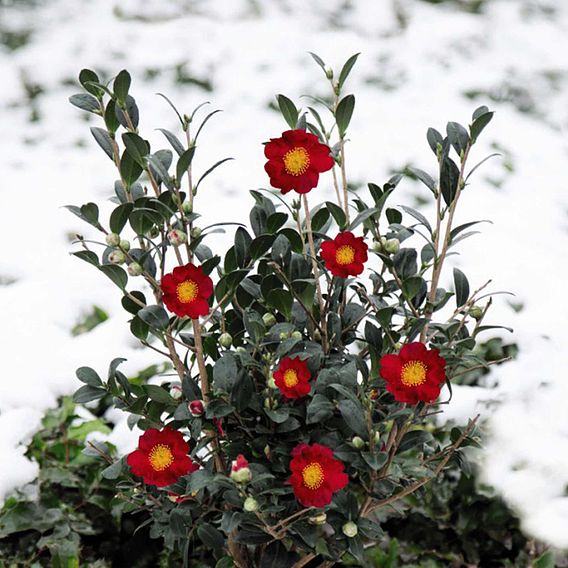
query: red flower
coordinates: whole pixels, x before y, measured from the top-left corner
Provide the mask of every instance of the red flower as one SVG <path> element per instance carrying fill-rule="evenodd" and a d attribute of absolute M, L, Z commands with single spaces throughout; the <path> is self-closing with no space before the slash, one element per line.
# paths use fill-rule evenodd
<path fill-rule="evenodd" d="M 281 360 L 277 370 L 273 374 L 274 380 L 281 393 L 285 398 L 292 399 L 300 398 L 308 394 L 311 388 L 309 382 L 311 375 L 306 362 L 297 357 L 294 358 L 286 357 Z"/>
<path fill-rule="evenodd" d="M 294 493 L 299 502 L 305 507 L 323 507 L 331 502 L 333 494 L 348 485 L 348 476 L 343 472 L 344 467 L 343 463 L 333 457 L 332 450 L 319 444 L 308 445 L 300 444 L 292 450 L 293 458 L 290 463 L 290 467 L 292 474 L 289 480 L 293 487 Z"/>
<path fill-rule="evenodd" d="M 392 354 L 383 355 L 380 361 L 380 374 L 387 383 L 387 390 L 394 396 L 397 401 L 412 404 L 420 402 L 431 402 L 437 399 L 440 393 L 441 387 L 445 381 L 445 359 L 440 356 L 437 349 L 428 350 L 421 342 L 413 342 L 403 346 L 398 355 Z"/>
<path fill-rule="evenodd" d="M 301 129 L 284 131 L 281 138 L 273 138 L 265 146 L 264 152 L 268 161 L 265 165 L 265 170 L 269 176 L 271 185 L 280 189 L 283 195 L 294 189 L 299 194 L 307 193 L 318 184 L 319 174 L 329 170 L 333 167 L 334 161 L 331 157 L 329 147 L 319 142 L 317 136 Z"/>
<path fill-rule="evenodd" d="M 168 309 L 179 317 L 188 316 L 193 319 L 197 319 L 201 316 L 207 315 L 209 311 L 208 299 L 213 294 L 213 284 L 211 278 L 203 273 L 203 269 L 190 263 L 184 266 L 174 268 L 172 273 L 164 275 L 160 284 L 163 294 L 163 300 Z"/>
<path fill-rule="evenodd" d="M 368 257 L 367 253 L 368 247 L 362 237 L 356 237 L 350 232 L 341 232 L 332 240 L 324 241 L 321 245 L 321 256 L 327 269 L 335 276 L 345 278 L 358 275 L 363 272 L 363 263 L 367 261 Z"/>
<path fill-rule="evenodd" d="M 205 409 L 204 404 L 202 400 L 193 400 L 188 403 L 188 408 L 190 412 L 193 417 L 199 417 L 203 415 L 205 411 Z"/>
<path fill-rule="evenodd" d="M 249 463 L 247 459 L 245 458 L 243 454 L 239 454 L 236 459 L 232 462 L 231 471 L 236 472 L 249 467 Z"/>
<path fill-rule="evenodd" d="M 128 455 L 127 462 L 133 474 L 143 478 L 145 483 L 159 487 L 167 486 L 176 482 L 181 476 L 191 473 L 200 468 L 188 457 L 189 446 L 180 432 L 167 427 L 162 430 L 152 429 L 145 431 L 139 439 L 138 449 Z"/>

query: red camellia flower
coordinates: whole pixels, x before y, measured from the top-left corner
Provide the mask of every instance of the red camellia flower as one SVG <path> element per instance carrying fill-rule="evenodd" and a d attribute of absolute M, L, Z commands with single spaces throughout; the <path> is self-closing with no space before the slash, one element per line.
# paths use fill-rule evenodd
<path fill-rule="evenodd" d="M 180 432 L 167 427 L 162 430 L 149 429 L 143 433 L 139 440 L 138 449 L 128 455 L 127 462 L 131 469 L 133 474 L 143 478 L 145 483 L 159 487 L 167 486 L 176 482 L 181 476 L 191 473 L 200 468 L 188 457 L 189 446 Z"/>
<path fill-rule="evenodd" d="M 268 161 L 265 165 L 265 171 L 269 174 L 271 186 L 281 189 L 283 195 L 294 189 L 299 194 L 307 193 L 318 184 L 319 174 L 329 170 L 333 167 L 334 162 L 331 156 L 329 147 L 319 142 L 317 136 L 301 129 L 284 131 L 281 138 L 273 138 L 265 146 L 264 152 Z"/>
<path fill-rule="evenodd" d="M 311 375 L 306 362 L 297 357 L 294 358 L 286 357 L 281 360 L 277 370 L 273 374 L 274 381 L 282 394 L 285 398 L 292 399 L 300 398 L 308 394 L 311 388 L 309 382 Z"/>
<path fill-rule="evenodd" d="M 174 268 L 173 272 L 165 275 L 162 279 L 161 283 L 161 287 L 163 294 L 163 300 L 168 309 L 179 317 L 188 316 L 193 319 L 197 319 L 201 316 L 207 315 L 209 311 L 208 299 L 213 294 L 213 284 L 211 278 L 203 273 L 203 269 L 190 263 L 184 266 Z"/>
<path fill-rule="evenodd" d="M 292 450 L 293 458 L 290 463 L 290 467 L 292 474 L 289 481 L 292 485 L 295 496 L 304 507 L 323 507 L 331 502 L 333 494 L 348 485 L 348 477 L 344 472 L 344 464 L 339 460 L 334 458 L 331 449 L 319 444 L 308 445 L 300 444 Z"/>
<path fill-rule="evenodd" d="M 437 349 L 428 350 L 421 342 L 413 342 L 403 346 L 398 355 L 392 354 L 383 355 L 380 361 L 380 374 L 387 383 L 387 390 L 392 393 L 397 401 L 412 404 L 420 402 L 431 402 L 437 399 L 440 393 L 441 387 L 445 381 L 445 359 L 440 356 Z"/>
<path fill-rule="evenodd" d="M 321 256 L 327 269 L 335 276 L 345 278 L 358 275 L 363 272 L 363 263 L 367 261 L 368 257 L 367 253 L 368 247 L 362 237 L 356 237 L 350 232 L 341 232 L 332 240 L 324 241 L 321 245 Z"/>

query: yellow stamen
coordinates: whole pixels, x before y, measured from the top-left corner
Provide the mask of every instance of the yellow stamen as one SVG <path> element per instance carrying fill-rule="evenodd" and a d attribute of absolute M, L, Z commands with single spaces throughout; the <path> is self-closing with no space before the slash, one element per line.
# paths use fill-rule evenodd
<path fill-rule="evenodd" d="M 158 444 L 153 447 L 149 454 L 149 461 L 152 468 L 156 471 L 162 471 L 166 469 L 173 463 L 174 459 L 173 455 L 169 447 L 163 444 Z"/>
<path fill-rule="evenodd" d="M 310 164 L 310 158 L 306 149 L 302 147 L 296 147 L 286 152 L 283 158 L 285 169 L 288 174 L 295 176 L 300 176 L 306 172 Z"/>
<path fill-rule="evenodd" d="M 313 462 L 308 465 L 302 470 L 302 474 L 304 485 L 311 490 L 318 489 L 323 484 L 325 476 L 322 468 L 320 464 L 316 462 Z"/>
<path fill-rule="evenodd" d="M 355 251 L 353 247 L 349 245 L 342 245 L 337 249 L 336 254 L 336 260 L 337 264 L 342 265 L 347 265 L 353 263 L 355 259 Z"/>
<path fill-rule="evenodd" d="M 284 372 L 284 376 L 283 378 L 285 386 L 289 388 L 296 386 L 299 383 L 297 371 L 293 369 L 288 369 Z"/>
<path fill-rule="evenodd" d="M 426 381 L 426 376 L 427 368 L 425 364 L 419 361 L 411 361 L 403 365 L 401 375 L 401 380 L 404 385 L 413 387 L 422 384 Z"/>
<path fill-rule="evenodd" d="M 191 280 L 188 280 L 181 283 L 177 286 L 176 292 L 178 300 L 183 303 L 189 303 L 195 300 L 198 294 L 199 289 L 197 283 Z"/>

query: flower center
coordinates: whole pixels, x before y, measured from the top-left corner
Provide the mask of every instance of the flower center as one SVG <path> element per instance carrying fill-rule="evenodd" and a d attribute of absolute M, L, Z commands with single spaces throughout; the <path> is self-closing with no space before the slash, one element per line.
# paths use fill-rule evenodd
<path fill-rule="evenodd" d="M 189 303 L 195 300 L 197 296 L 198 292 L 198 287 L 197 283 L 191 280 L 188 280 L 178 284 L 176 292 L 178 300 L 183 303 Z"/>
<path fill-rule="evenodd" d="M 156 471 L 162 471 L 166 469 L 173 463 L 174 459 L 173 455 L 169 447 L 163 444 L 158 444 L 153 447 L 149 454 L 149 461 L 152 468 Z"/>
<path fill-rule="evenodd" d="M 347 265 L 353 263 L 355 259 L 355 251 L 353 247 L 349 245 L 342 245 L 337 249 L 336 254 L 336 260 L 337 264 L 342 265 Z"/>
<path fill-rule="evenodd" d="M 296 147 L 286 152 L 283 158 L 285 169 L 287 173 L 294 176 L 298 176 L 304 174 L 307 170 L 310 164 L 310 158 L 306 149 L 302 147 Z"/>
<path fill-rule="evenodd" d="M 283 378 L 285 386 L 289 388 L 293 387 L 297 385 L 299 381 L 297 372 L 293 369 L 289 369 L 284 372 L 284 376 Z"/>
<path fill-rule="evenodd" d="M 319 488 L 323 484 L 325 476 L 322 468 L 320 464 L 316 462 L 313 462 L 308 465 L 302 470 L 302 474 L 304 485 L 311 490 L 315 490 Z"/>
<path fill-rule="evenodd" d="M 401 380 L 404 385 L 413 387 L 422 384 L 426 381 L 426 374 L 427 368 L 425 364 L 419 361 L 413 361 L 403 364 L 401 375 Z"/>

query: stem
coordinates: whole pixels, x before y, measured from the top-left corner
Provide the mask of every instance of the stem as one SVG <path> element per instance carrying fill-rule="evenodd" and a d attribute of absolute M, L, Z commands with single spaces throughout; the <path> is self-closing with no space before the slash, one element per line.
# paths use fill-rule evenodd
<path fill-rule="evenodd" d="M 347 223 L 350 224 L 350 220 L 348 198 L 348 189 L 346 176 L 345 157 L 345 144 L 343 135 L 340 140 L 340 150 L 341 170 L 342 184 L 343 188 L 344 208 L 346 216 Z"/>
<path fill-rule="evenodd" d="M 320 311 L 320 316 L 322 340 L 322 348 L 326 354 L 328 350 L 328 345 L 327 330 L 323 297 L 322 294 L 320 282 L 320 273 L 317 263 L 311 223 L 311 218 L 306 194 L 303 194 L 302 196 L 305 213 L 305 219 L 312 264 L 312 268 L 313 268 Z"/>

